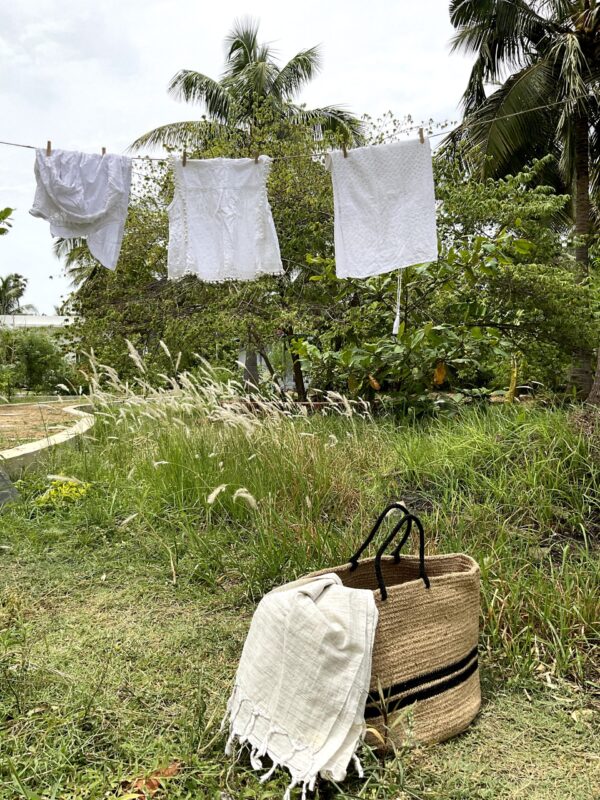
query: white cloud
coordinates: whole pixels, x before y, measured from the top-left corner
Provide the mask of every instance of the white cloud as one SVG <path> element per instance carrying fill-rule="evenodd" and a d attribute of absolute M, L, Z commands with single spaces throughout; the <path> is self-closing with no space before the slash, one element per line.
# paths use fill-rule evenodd
<path fill-rule="evenodd" d="M 120 153 L 139 134 L 166 122 L 197 118 L 199 110 L 168 99 L 165 89 L 170 77 L 180 68 L 194 68 L 217 77 L 223 68 L 223 38 L 235 18 L 250 14 L 261 20 L 261 38 L 274 44 L 283 62 L 301 48 L 321 43 L 324 55 L 324 70 L 301 98 L 309 105 L 344 104 L 357 113 L 380 114 L 390 109 L 400 118 L 410 113 L 416 121 L 456 119 L 457 107 L 468 76 L 469 62 L 448 50 L 452 30 L 448 17 L 448 0 L 422 0 L 417 4 L 384 0 L 304 1 L 301 5 L 272 0 L 257 0 L 251 5 L 231 0 L 208 4 L 197 0 L 104 0 L 99 4 L 84 0 L 30 0 L 4 9 L 0 34 L 0 139 L 42 146 L 51 138 L 55 147 L 97 151 L 103 146 Z M 0 274 L 15 270 L 29 277 L 27 300 L 48 313 L 68 291 L 68 284 L 51 252 L 52 241 L 46 223 L 27 214 L 34 194 L 33 151 L 0 146 L 0 207 L 16 206 L 13 231 L 0 241 Z"/>

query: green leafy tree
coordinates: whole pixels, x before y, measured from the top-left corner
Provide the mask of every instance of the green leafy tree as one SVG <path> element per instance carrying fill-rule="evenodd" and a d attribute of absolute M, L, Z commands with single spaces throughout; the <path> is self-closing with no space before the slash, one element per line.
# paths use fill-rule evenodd
<path fill-rule="evenodd" d="M 203 148 L 229 128 L 235 128 L 250 137 L 253 128 L 260 124 L 262 113 L 266 107 L 275 118 L 302 126 L 320 126 L 321 130 L 333 131 L 350 141 L 356 140 L 361 135 L 361 123 L 349 112 L 338 106 L 329 106 L 310 110 L 296 103 L 295 99 L 303 87 L 317 75 L 321 67 L 321 54 L 318 46 L 300 51 L 283 66 L 278 65 L 271 45 L 260 43 L 258 22 L 249 19 L 236 22 L 225 40 L 226 60 L 224 74 L 217 80 L 194 70 L 182 69 L 171 80 L 167 91 L 174 97 L 188 102 L 204 104 L 208 116 L 199 121 L 172 123 L 157 128 L 138 138 L 133 144 L 134 149 L 157 145 L 178 148 Z"/>
<path fill-rule="evenodd" d="M 588 276 L 591 238 L 599 214 L 600 162 L 600 141 L 597 135 L 600 119 L 598 80 L 600 69 L 600 4 L 593 0 L 450 0 L 450 18 L 457 31 L 453 48 L 477 55 L 463 100 L 466 116 L 458 134 L 468 145 L 467 162 L 484 176 L 496 177 L 517 172 L 534 158 L 550 153 L 556 158 L 547 164 L 550 180 L 563 185 L 573 198 L 575 255 L 582 281 Z M 581 353 L 576 377 L 583 393 L 589 391 L 591 375 L 589 356 Z M 600 348 L 598 367 L 590 400 L 600 402 Z M 484 87 L 501 84 L 488 97 Z"/>
<path fill-rule="evenodd" d="M 14 209 L 8 207 L 0 210 L 0 235 L 6 235 L 9 231 L 12 225 L 11 216 L 14 210 Z"/>
<path fill-rule="evenodd" d="M 3 328 L 0 332 L 0 395 L 10 398 L 17 388 L 40 392 L 55 392 L 59 384 L 73 383 L 75 376 L 72 366 L 66 359 L 56 338 L 44 331 L 36 330 L 14 330 Z"/>
<path fill-rule="evenodd" d="M 13 342 L 13 354 L 15 370 L 15 383 L 25 389 L 37 392 L 56 391 L 58 384 L 67 384 L 72 382 L 73 372 L 71 365 L 67 363 L 59 345 L 54 337 L 45 332 L 36 330 L 15 331 Z"/>

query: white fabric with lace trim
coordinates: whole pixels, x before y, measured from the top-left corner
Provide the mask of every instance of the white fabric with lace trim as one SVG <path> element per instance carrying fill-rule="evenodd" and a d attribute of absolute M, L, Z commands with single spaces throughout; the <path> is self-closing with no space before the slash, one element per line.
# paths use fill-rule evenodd
<path fill-rule="evenodd" d="M 114 270 L 118 261 L 128 209 L 131 180 L 131 159 L 125 156 L 110 154 L 87 154 L 75 151 L 53 150 L 49 157 L 43 149 L 37 149 L 35 164 L 36 190 L 31 215 L 49 220 L 51 235 L 66 238 L 85 238 L 91 253 L 103 266 Z"/>
<path fill-rule="evenodd" d="M 234 159 L 218 158 L 202 160 L 187 160 L 185 168 L 180 160 L 170 158 L 175 181 L 174 199 L 168 209 L 169 219 L 168 274 L 172 280 L 191 273 L 208 282 L 232 280 L 248 281 L 264 275 L 281 275 L 283 271 L 278 240 L 267 196 L 266 183 L 272 161 L 266 156 L 260 156 L 257 164 L 254 159 Z"/>
<path fill-rule="evenodd" d="M 229 721 L 230 734 L 225 751 L 231 755 L 234 740 L 249 747 L 253 769 L 263 769 L 261 758 L 266 755 L 272 760 L 272 767 L 260 780 L 267 780 L 279 766 L 287 768 L 292 776 L 286 799 L 294 786 L 301 786 L 303 793 L 314 788 L 317 775 L 340 782 L 345 778 L 349 763 L 353 760 L 362 774 L 355 751 L 365 731 L 364 712 L 370 683 L 373 644 L 378 615 L 372 591 L 344 587 L 336 574 L 326 574 L 302 579 L 273 590 L 262 599 L 254 614 L 238 668 L 233 692 L 229 700 L 224 725 Z"/>

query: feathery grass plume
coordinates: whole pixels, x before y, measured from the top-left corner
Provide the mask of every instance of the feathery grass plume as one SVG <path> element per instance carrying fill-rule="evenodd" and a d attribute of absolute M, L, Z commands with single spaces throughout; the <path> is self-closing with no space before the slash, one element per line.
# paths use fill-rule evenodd
<path fill-rule="evenodd" d="M 84 482 L 74 477 L 61 475 L 51 474 L 47 474 L 47 479 L 52 482 L 61 483 L 83 484 Z"/>
<path fill-rule="evenodd" d="M 170 352 L 165 342 L 161 339 L 160 341 L 159 339 L 159 345 L 161 348 L 165 353 L 170 361 L 172 361 L 171 353 Z"/>
<path fill-rule="evenodd" d="M 256 510 L 258 507 L 257 501 L 249 491 L 246 488 L 242 487 L 235 491 L 233 498 L 234 501 L 241 500 L 245 502 L 251 508 Z"/>
<path fill-rule="evenodd" d="M 227 488 L 228 484 L 221 484 L 214 489 L 208 496 L 206 499 L 206 504 L 210 505 L 214 504 L 218 496 Z"/>
<path fill-rule="evenodd" d="M 146 374 L 146 369 L 142 359 L 140 355 L 136 349 L 130 341 L 126 339 L 126 343 L 130 357 L 142 374 Z"/>

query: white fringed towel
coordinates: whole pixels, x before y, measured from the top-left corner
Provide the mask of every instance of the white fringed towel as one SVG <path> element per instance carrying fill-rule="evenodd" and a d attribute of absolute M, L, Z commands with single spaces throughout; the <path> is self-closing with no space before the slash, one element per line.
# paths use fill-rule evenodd
<path fill-rule="evenodd" d="M 347 150 L 347 157 L 340 151 L 334 151 L 327 156 L 326 163 L 332 174 L 334 197 L 334 226 L 336 275 L 341 278 L 366 278 L 415 264 L 435 261 L 437 257 L 437 240 L 435 214 L 435 196 L 430 145 L 427 139 L 423 142 L 413 140 Z"/>
<path fill-rule="evenodd" d="M 365 730 L 364 713 L 371 677 L 372 650 L 378 615 L 372 591 L 344 587 L 337 575 L 327 574 L 317 577 L 301 579 L 276 589 L 265 596 L 256 609 L 243 650 L 225 720 L 229 720 L 230 732 L 226 752 L 230 755 L 234 740 L 249 745 L 253 769 L 263 769 L 261 758 L 266 755 L 274 763 L 261 780 L 267 780 L 278 766 L 288 768 L 292 779 L 286 797 L 294 786 L 301 785 L 304 793 L 313 789 L 318 775 L 337 781 L 344 780 L 350 762 L 354 759 L 360 768 L 355 752 Z"/>

